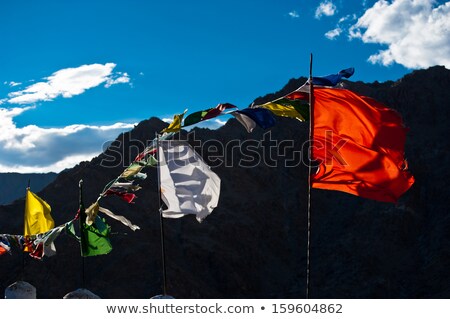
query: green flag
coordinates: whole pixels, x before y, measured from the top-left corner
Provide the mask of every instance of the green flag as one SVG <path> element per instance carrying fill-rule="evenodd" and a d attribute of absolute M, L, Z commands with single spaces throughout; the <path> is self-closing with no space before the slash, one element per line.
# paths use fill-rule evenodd
<path fill-rule="evenodd" d="M 112 247 L 109 239 L 110 231 L 110 226 L 106 224 L 105 220 L 96 215 L 95 221 L 90 225 L 86 225 L 86 215 L 82 197 L 82 183 L 80 183 L 80 198 L 79 205 L 80 203 L 79 215 L 81 247 L 81 254 L 83 257 L 94 256 L 100 255 L 107 254 L 112 250 Z"/>

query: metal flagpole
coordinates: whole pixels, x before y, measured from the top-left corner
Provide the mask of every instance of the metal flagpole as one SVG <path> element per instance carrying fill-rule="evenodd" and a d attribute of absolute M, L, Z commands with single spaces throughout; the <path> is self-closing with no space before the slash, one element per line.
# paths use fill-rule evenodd
<path fill-rule="evenodd" d="M 306 278 L 306 299 L 309 299 L 310 295 L 310 258 L 311 236 L 311 187 L 312 183 L 311 179 L 312 171 L 312 162 L 313 122 L 314 115 L 313 113 L 314 109 L 313 105 L 314 101 L 313 92 L 312 66 L 313 62 L 313 56 L 311 52 L 310 57 L 310 63 L 309 86 L 309 145 L 310 143 L 308 158 L 309 162 L 308 175 L 308 187 L 307 220 L 307 245 Z"/>
<path fill-rule="evenodd" d="M 164 220 L 162 214 L 161 191 L 161 184 L 160 169 L 161 157 L 159 145 L 159 135 L 157 132 L 156 136 L 157 142 L 157 163 L 158 161 L 157 168 L 158 190 L 158 197 L 159 209 L 160 221 L 161 243 L 162 266 L 163 286 L 163 295 L 166 296 L 167 294 L 167 288 L 166 281 L 167 283 L 166 268 L 166 262 L 165 245 L 164 224 Z"/>

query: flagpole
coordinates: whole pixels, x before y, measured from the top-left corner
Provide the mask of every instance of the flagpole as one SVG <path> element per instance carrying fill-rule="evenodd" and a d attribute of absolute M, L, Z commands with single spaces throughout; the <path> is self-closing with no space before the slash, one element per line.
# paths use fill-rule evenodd
<path fill-rule="evenodd" d="M 21 280 L 24 281 L 25 271 L 25 257 L 23 249 L 22 252 L 22 269 Z M 30 179 L 28 179 L 28 182 L 26 190 L 26 197 L 30 187 Z M 27 200 L 25 196 L 25 206 L 26 204 L 26 200 Z M 25 227 L 25 219 L 24 221 L 24 229 Z"/>
<path fill-rule="evenodd" d="M 83 193 L 83 180 L 79 180 L 79 206 L 80 204 L 79 211 L 79 227 L 80 231 L 81 249 L 82 270 L 82 288 L 85 288 L 85 261 L 83 256 L 83 252 L 84 248 L 83 245 L 85 245 L 83 227 L 83 223 L 82 218 L 86 218 L 82 211 L 84 212 Z"/>
<path fill-rule="evenodd" d="M 307 213 L 307 240 L 306 275 L 306 299 L 310 299 L 310 258 L 311 236 L 311 194 L 312 182 L 311 178 L 312 172 L 312 163 L 313 129 L 314 108 L 313 105 L 314 101 L 313 92 L 313 81 L 312 74 L 313 56 L 311 52 L 310 57 L 309 87 L 309 142 L 310 144 L 308 158 L 309 162 L 308 169 L 308 190 Z"/>
<path fill-rule="evenodd" d="M 166 264 L 165 243 L 164 224 L 164 220 L 162 214 L 161 191 L 160 163 L 161 157 L 159 146 L 159 135 L 160 134 L 156 133 L 157 147 L 157 153 L 156 151 L 158 161 L 157 168 L 158 190 L 159 215 L 160 219 L 161 246 L 162 266 L 163 291 L 163 295 L 166 296 L 167 294 L 167 287 Z"/>

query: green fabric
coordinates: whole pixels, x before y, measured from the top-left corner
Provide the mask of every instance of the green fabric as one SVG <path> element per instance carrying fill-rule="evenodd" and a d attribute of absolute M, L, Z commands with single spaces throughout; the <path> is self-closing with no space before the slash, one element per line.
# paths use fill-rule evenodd
<path fill-rule="evenodd" d="M 305 121 L 309 121 L 309 103 L 306 102 L 302 100 L 293 100 L 285 98 L 284 98 L 274 102 L 274 103 L 279 104 L 286 106 L 291 106 L 302 116 Z"/>
<path fill-rule="evenodd" d="M 105 220 L 97 216 L 94 223 L 90 226 L 84 223 L 83 222 L 82 237 L 82 256 L 84 257 L 101 255 L 109 253 L 112 249 L 109 237 L 111 231 L 109 225 L 106 224 Z"/>
<path fill-rule="evenodd" d="M 183 128 L 184 127 L 189 126 L 197 123 L 203 120 L 204 117 L 212 108 L 209 109 L 195 112 L 187 116 L 184 120 Z"/>
<path fill-rule="evenodd" d="M 66 234 L 75 239 L 76 239 L 79 243 L 81 239 L 76 234 L 74 224 L 72 220 L 71 222 L 67 223 L 65 227 L 65 230 Z"/>
<path fill-rule="evenodd" d="M 80 246 L 81 250 L 81 256 L 86 257 L 107 254 L 112 250 L 112 247 L 109 239 L 110 231 L 111 231 L 109 225 L 106 224 L 105 220 L 96 215 L 95 222 L 91 225 L 86 224 L 86 217 L 85 209 L 83 203 L 81 193 L 80 195 L 80 211 L 79 216 L 81 244 Z"/>

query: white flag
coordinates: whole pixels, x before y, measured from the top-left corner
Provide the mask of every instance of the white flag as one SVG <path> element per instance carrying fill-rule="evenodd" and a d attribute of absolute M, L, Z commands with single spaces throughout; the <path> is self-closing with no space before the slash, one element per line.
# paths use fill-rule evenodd
<path fill-rule="evenodd" d="M 194 214 L 199 222 L 206 218 L 218 204 L 220 193 L 220 179 L 203 160 L 192 148 L 186 141 L 160 141 L 159 154 L 159 163 L 161 182 L 161 195 L 164 202 L 168 208 L 162 211 L 163 217 L 170 218 L 178 218 L 188 214 Z"/>

